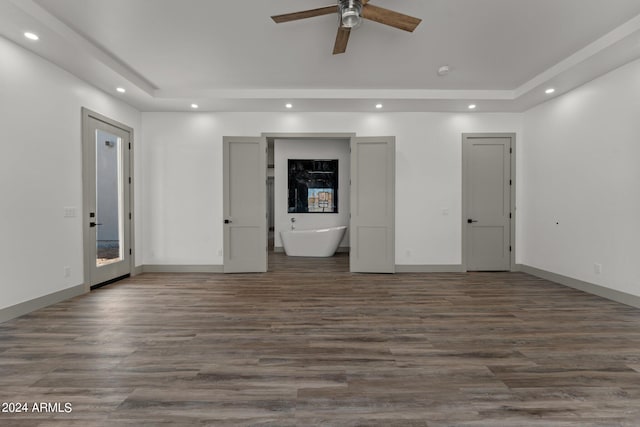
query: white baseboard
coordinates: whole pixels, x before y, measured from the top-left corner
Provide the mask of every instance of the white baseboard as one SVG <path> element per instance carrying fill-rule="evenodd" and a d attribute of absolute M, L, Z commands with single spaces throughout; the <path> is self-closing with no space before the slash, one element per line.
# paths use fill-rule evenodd
<path fill-rule="evenodd" d="M 144 265 L 136 268 L 136 274 L 145 273 L 223 273 L 224 269 L 223 265 Z M 395 265 L 396 273 L 437 273 L 460 272 L 465 272 L 461 264 L 451 264 L 449 265 Z M 349 247 L 338 248 L 337 252 L 349 252 Z M 276 247 L 275 252 L 280 253 L 284 253 L 283 247 Z"/>
<path fill-rule="evenodd" d="M 516 270 L 595 295 L 640 309 L 640 297 L 555 273 L 522 264 L 516 264 Z M 8 307 L 0 309 L 0 323 L 1 323 L 85 293 L 85 286 L 82 284 L 59 291 L 31 300 Z M 136 267 L 136 274 L 145 273 L 223 273 L 223 265 L 143 265 Z M 463 272 L 462 265 L 453 264 L 449 265 L 396 265 L 396 273 L 434 273 Z"/>
<path fill-rule="evenodd" d="M 223 265 L 158 265 L 154 264 L 152 265 L 141 265 L 141 273 L 224 273 Z"/>
<path fill-rule="evenodd" d="M 350 251 L 350 247 L 344 246 L 340 246 L 336 251 L 336 253 L 349 253 Z M 283 253 L 285 252 L 283 247 L 274 247 L 274 252 L 277 253 Z"/>
<path fill-rule="evenodd" d="M 617 302 L 628 305 L 633 307 L 640 308 L 640 297 L 638 296 L 615 290 L 599 285 L 587 282 L 537 268 L 522 264 L 516 264 L 516 270 L 541 278 L 592 294 Z"/>
<path fill-rule="evenodd" d="M 82 284 L 27 301 L 8 307 L 0 309 L 0 323 L 16 318 L 34 311 L 57 303 L 77 296 L 86 293 L 85 286 Z"/>
<path fill-rule="evenodd" d="M 460 264 L 454 264 L 438 265 L 432 264 L 418 265 L 396 264 L 395 269 L 396 273 L 451 273 L 464 272 L 463 266 Z"/>

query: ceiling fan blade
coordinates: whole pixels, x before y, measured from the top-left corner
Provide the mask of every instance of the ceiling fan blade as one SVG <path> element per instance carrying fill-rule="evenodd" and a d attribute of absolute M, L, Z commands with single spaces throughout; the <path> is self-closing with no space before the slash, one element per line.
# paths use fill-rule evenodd
<path fill-rule="evenodd" d="M 346 50 L 350 34 L 350 28 L 340 26 L 337 33 L 333 53 L 334 55 L 344 53 Z"/>
<path fill-rule="evenodd" d="M 420 19 L 376 6 L 367 3 L 362 9 L 362 17 L 366 19 L 394 27 L 409 32 L 413 32 L 422 20 Z"/>
<path fill-rule="evenodd" d="M 334 5 L 316 9 L 297 12 L 279 15 L 272 16 L 271 18 L 277 23 L 281 23 L 304 19 L 319 16 L 337 13 L 337 6 Z"/>

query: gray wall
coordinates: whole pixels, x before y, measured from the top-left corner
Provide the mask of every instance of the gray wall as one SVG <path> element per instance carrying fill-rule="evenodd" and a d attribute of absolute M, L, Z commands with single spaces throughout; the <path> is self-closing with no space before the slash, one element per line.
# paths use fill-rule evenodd
<path fill-rule="evenodd" d="M 524 146 L 522 209 L 522 238 L 523 244 L 522 263 L 535 268 L 634 295 L 640 296 L 640 274 L 637 266 L 640 255 L 640 190 L 640 142 L 640 60 L 626 65 L 562 96 L 523 113 L 526 138 Z"/>
<path fill-rule="evenodd" d="M 3 134 L 3 152 L 0 158 L 0 183 L 3 209 L 0 215 L 0 237 L 11 244 L 0 245 L 0 269 L 2 276 L 0 283 L 0 309 L 69 289 L 74 289 L 83 283 L 83 225 L 86 220 L 82 211 L 82 173 L 81 108 L 85 107 L 133 127 L 136 136 L 140 131 L 141 114 L 134 108 L 77 78 L 42 58 L 0 36 L 0 121 Z M 137 223 L 136 250 L 142 253 L 141 225 Z M 65 217 L 67 210 L 76 213 Z M 136 191 L 136 197 L 140 197 L 143 191 Z"/>

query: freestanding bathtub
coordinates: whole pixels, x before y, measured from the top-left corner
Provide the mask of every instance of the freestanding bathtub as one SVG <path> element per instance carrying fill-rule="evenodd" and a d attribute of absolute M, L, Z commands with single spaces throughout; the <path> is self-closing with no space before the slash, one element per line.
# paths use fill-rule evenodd
<path fill-rule="evenodd" d="M 328 228 L 313 230 L 301 230 L 281 231 L 280 233 L 284 249 L 288 256 L 317 257 L 329 257 L 333 256 L 339 245 L 346 231 L 346 226 Z"/>

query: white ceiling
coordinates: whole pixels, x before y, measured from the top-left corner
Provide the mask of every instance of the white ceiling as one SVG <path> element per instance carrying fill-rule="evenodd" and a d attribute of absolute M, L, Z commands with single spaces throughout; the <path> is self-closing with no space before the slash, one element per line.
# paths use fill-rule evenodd
<path fill-rule="evenodd" d="M 110 93 L 118 86 L 127 87 L 127 93 L 119 96 L 143 111 L 186 111 L 194 101 L 207 111 L 283 111 L 285 102 L 293 102 L 295 111 L 373 111 L 375 103 L 383 102 L 385 111 L 466 111 L 469 103 L 478 104 L 477 111 L 522 111 L 547 99 L 543 89 L 553 85 L 560 94 L 640 56 L 640 0 L 370 0 L 374 4 L 424 19 L 413 34 L 368 21 L 352 33 L 346 55 L 332 55 L 338 16 L 330 15 L 276 25 L 269 16 L 330 5 L 332 0 L 0 0 L 0 33 Z M 21 34 L 28 29 L 42 36 L 38 43 L 29 42 Z M 440 78 L 435 71 L 445 63 L 453 69 L 449 75 Z"/>

